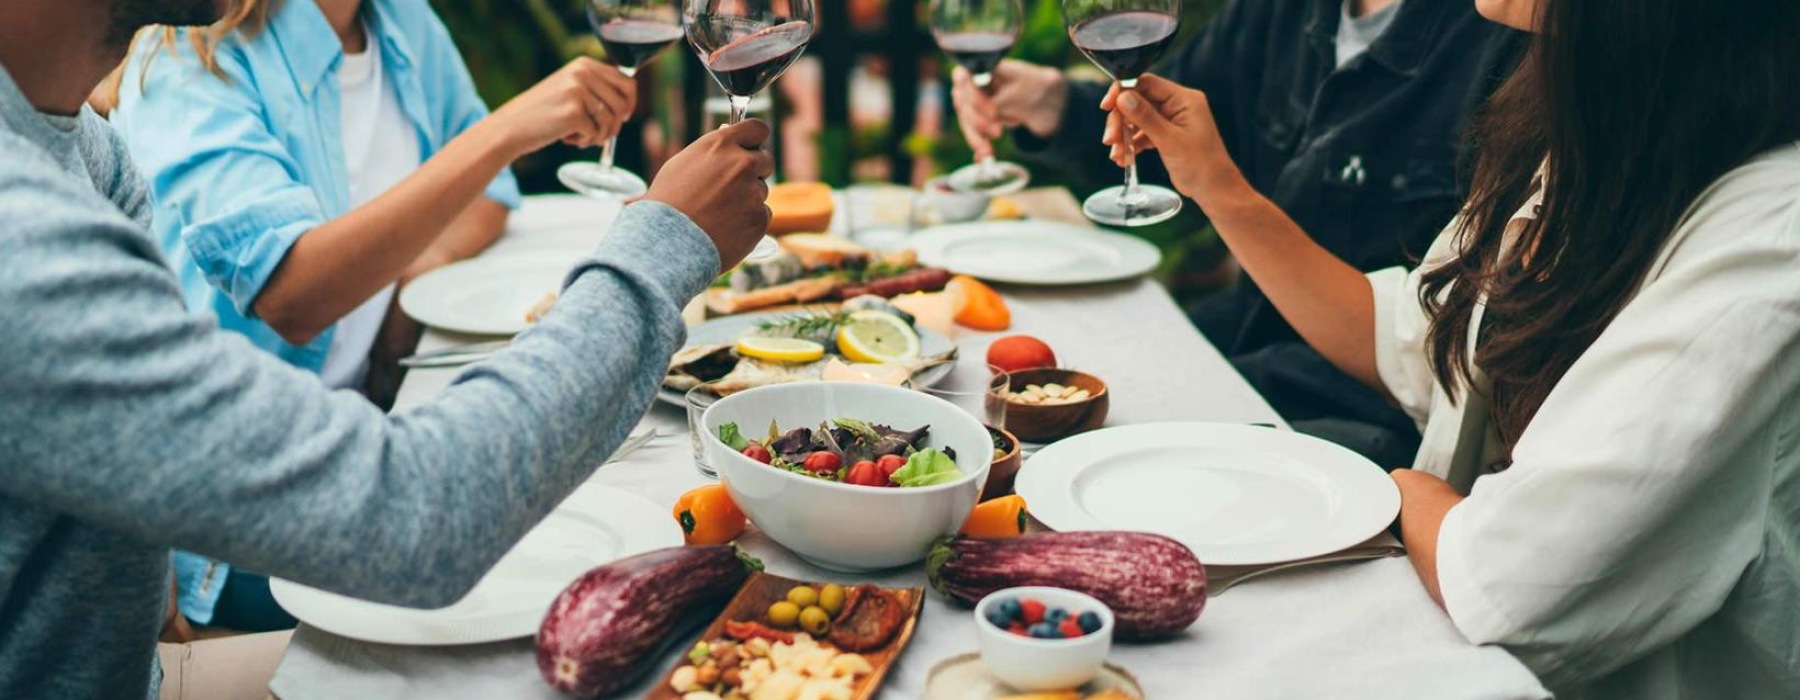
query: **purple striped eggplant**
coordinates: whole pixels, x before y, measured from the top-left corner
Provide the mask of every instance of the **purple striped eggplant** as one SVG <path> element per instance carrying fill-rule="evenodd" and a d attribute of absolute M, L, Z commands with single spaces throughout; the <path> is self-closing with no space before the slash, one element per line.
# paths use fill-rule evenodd
<path fill-rule="evenodd" d="M 1021 586 L 1048 586 L 1069 589 L 1090 595 L 1106 604 L 1115 615 L 1115 638 L 1126 641 L 1151 641 L 1177 635 L 1196 621 L 1207 601 L 1204 566 L 1187 546 L 1165 536 L 1131 532 L 1062 532 L 1023 535 L 1008 539 L 949 538 L 936 543 L 926 562 L 932 588 L 967 606 L 998 590 Z"/>
<path fill-rule="evenodd" d="M 671 547 L 597 566 L 572 583 L 554 601 L 539 630 L 536 642 L 538 667 L 545 680 L 556 689 L 580 697 L 598 697 L 626 687 L 658 665 L 649 657 L 688 615 L 706 611 L 715 615 L 762 564 L 732 545 Z"/>

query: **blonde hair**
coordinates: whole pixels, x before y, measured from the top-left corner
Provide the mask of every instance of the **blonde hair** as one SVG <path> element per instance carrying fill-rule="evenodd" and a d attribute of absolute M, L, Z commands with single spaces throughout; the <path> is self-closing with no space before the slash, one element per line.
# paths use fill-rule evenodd
<path fill-rule="evenodd" d="M 208 72 L 222 80 L 227 78 L 216 62 L 217 46 L 232 32 L 242 32 L 246 37 L 253 36 L 265 28 L 270 17 L 284 0 L 232 0 L 224 16 L 212 25 L 186 28 L 189 42 L 201 64 Z M 110 73 L 90 95 L 89 103 L 98 113 L 107 114 L 118 104 L 124 70 L 130 59 L 129 53 L 126 59 Z M 157 35 L 162 50 L 175 56 L 180 28 L 163 25 L 142 28 L 130 43 L 134 51 L 145 36 Z M 147 78 L 148 68 L 157 55 L 154 51 L 146 55 L 140 69 L 140 89 Z"/>

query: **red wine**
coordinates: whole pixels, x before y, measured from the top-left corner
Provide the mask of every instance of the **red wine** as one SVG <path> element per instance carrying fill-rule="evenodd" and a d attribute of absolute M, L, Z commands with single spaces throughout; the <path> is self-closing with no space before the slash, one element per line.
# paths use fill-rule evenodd
<path fill-rule="evenodd" d="M 977 75 L 990 73 L 1015 43 L 1015 35 L 1008 33 L 972 32 L 936 34 L 937 45 L 955 61 L 970 72 Z"/>
<path fill-rule="evenodd" d="M 604 48 L 607 60 L 620 68 L 634 70 L 649 63 L 682 36 L 681 28 L 672 24 L 646 20 L 616 19 L 602 22 L 590 11 L 589 17 Z"/>
<path fill-rule="evenodd" d="M 1151 67 L 1174 37 L 1178 24 L 1177 16 L 1158 12 L 1144 11 L 1126 11 L 1104 15 L 1081 22 L 1069 30 L 1073 42 L 1090 60 L 1116 80 L 1134 80 Z"/>
<path fill-rule="evenodd" d="M 702 27 L 702 21 L 690 25 L 689 37 L 703 53 L 703 62 L 726 92 L 739 97 L 751 96 L 761 91 L 800 57 L 810 39 L 812 27 L 807 21 L 791 21 L 761 29 L 732 39 L 722 46 L 708 51 L 708 40 L 725 33 L 722 26 Z"/>

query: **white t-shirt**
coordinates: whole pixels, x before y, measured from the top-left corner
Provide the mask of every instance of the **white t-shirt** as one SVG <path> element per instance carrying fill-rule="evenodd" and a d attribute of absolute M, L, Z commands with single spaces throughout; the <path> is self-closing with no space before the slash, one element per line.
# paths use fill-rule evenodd
<path fill-rule="evenodd" d="M 1365 52 L 1391 25 L 1404 0 L 1399 0 L 1379 10 L 1357 17 L 1351 16 L 1351 8 L 1355 0 L 1344 0 L 1340 13 L 1340 22 L 1335 40 L 1335 61 L 1338 69 Z"/>
<path fill-rule="evenodd" d="M 1635 295 L 1555 386 L 1513 446 L 1511 468 L 1477 478 L 1494 437 L 1481 400 L 1452 403 L 1432 378 L 1426 347 L 1428 321 L 1419 304 L 1420 272 L 1394 268 L 1369 274 L 1376 307 L 1376 353 L 1380 378 L 1401 406 L 1425 427 L 1416 468 L 1445 477 L 1471 495 L 1450 510 L 1439 534 L 1437 572 L 1449 617 L 1472 643 L 1503 645 L 1565 700 L 1657 700 L 1793 698 L 1800 681 L 1800 438 L 1800 143 L 1764 155 L 1720 177 L 1689 209 Z M 1454 221 L 1426 255 L 1421 269 L 1442 265 L 1456 255 Z M 1514 219 L 1539 215 L 1529 201 Z M 1481 326 L 1479 305 L 1470 327 Z"/>
<path fill-rule="evenodd" d="M 341 95 L 342 140 L 351 207 L 357 207 L 369 202 L 415 171 L 423 163 L 417 131 L 401 110 L 392 82 L 385 79 L 379 48 L 371 45 L 361 54 L 345 54 L 337 72 Z M 330 387 L 360 389 L 368 371 L 368 355 L 381 326 L 396 287 L 391 284 L 338 321 L 321 373 L 322 380 Z"/>

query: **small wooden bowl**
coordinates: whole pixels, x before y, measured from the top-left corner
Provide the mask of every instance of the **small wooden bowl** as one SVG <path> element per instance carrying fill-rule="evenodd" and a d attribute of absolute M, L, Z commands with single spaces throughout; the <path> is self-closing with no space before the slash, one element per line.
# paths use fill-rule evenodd
<path fill-rule="evenodd" d="M 990 426 L 985 426 L 997 443 L 1006 445 L 1006 454 L 992 461 L 989 474 L 980 498 L 981 502 L 1012 494 L 1015 478 L 1022 464 L 1020 441 L 1008 431 Z"/>
<path fill-rule="evenodd" d="M 1087 390 L 1091 396 L 1079 402 L 1045 405 L 1021 403 L 1009 399 L 1007 403 L 1006 426 L 1018 439 L 1033 442 L 1049 442 L 1102 427 L 1107 417 L 1110 404 L 1106 383 L 1095 376 L 1075 370 L 1045 368 L 1010 372 L 1009 391 L 1022 393 L 1028 385 L 1058 384 Z"/>

